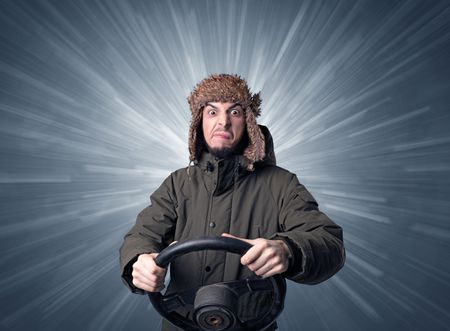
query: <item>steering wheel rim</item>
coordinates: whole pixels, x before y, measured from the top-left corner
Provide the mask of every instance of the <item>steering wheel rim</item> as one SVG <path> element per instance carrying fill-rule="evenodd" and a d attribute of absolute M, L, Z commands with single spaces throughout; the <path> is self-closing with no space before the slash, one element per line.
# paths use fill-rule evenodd
<path fill-rule="evenodd" d="M 231 329 L 229 328 L 223 329 L 229 331 L 258 330 L 262 330 L 275 321 L 283 309 L 286 290 L 286 284 L 284 278 L 280 275 L 275 275 L 269 278 L 249 279 L 218 283 L 188 290 L 181 293 L 174 293 L 167 296 L 163 295 L 159 292 L 147 292 L 150 300 L 153 306 L 158 313 L 173 324 L 185 330 L 190 331 L 203 330 L 196 323 L 173 311 L 177 308 L 185 305 L 184 300 L 191 299 L 194 293 L 208 286 L 225 286 L 240 295 L 251 292 L 266 291 L 272 290 L 273 294 L 273 300 L 271 309 L 261 318 L 254 322 L 245 322 L 239 321 L 237 326 Z M 167 268 L 171 261 L 175 258 L 191 252 L 203 250 L 220 250 L 241 255 L 243 255 L 253 246 L 245 242 L 237 239 L 225 237 L 201 237 L 170 245 L 159 253 L 154 262 L 160 267 Z"/>

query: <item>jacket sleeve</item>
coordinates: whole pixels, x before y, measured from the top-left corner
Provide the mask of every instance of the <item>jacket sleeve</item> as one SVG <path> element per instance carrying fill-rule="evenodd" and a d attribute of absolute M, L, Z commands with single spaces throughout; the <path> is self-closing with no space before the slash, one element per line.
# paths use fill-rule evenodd
<path fill-rule="evenodd" d="M 171 174 L 162 184 L 150 197 L 151 204 L 139 213 L 135 224 L 125 236 L 124 241 L 120 249 L 120 262 L 122 279 L 126 285 L 130 288 L 133 293 L 138 293 L 143 294 L 143 291 L 135 287 L 132 283 L 132 266 L 140 254 L 159 252 L 166 247 L 172 242 L 173 238 L 176 220 L 176 202 L 174 194 L 172 176 Z"/>
<path fill-rule="evenodd" d="M 273 239 L 281 239 L 285 241 L 291 251 L 292 259 L 289 267 L 284 276 L 293 281 L 306 284 L 317 284 L 329 278 L 343 267 L 345 259 L 345 252 L 343 242 L 343 237 L 342 228 L 329 219 L 325 214 L 319 211 L 317 202 L 302 184 L 300 184 L 296 176 L 291 173 L 292 177 L 282 200 L 281 201 L 279 220 L 279 226 L 281 231 L 272 236 Z"/>

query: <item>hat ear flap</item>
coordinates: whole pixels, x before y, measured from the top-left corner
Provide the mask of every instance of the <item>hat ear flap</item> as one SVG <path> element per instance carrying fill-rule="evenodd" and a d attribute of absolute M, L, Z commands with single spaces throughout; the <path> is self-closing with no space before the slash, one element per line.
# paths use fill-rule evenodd
<path fill-rule="evenodd" d="M 255 162 L 263 160 L 265 156 L 265 140 L 264 136 L 256 122 L 255 114 L 249 106 L 246 110 L 246 118 L 247 130 L 249 141 L 249 145 L 244 151 L 243 155 L 249 160 L 248 170 L 253 170 Z"/>
<path fill-rule="evenodd" d="M 189 144 L 188 149 L 189 147 L 190 158 L 189 156 L 190 161 L 194 161 L 197 160 L 201 151 L 199 144 L 200 139 L 199 134 L 201 132 L 202 116 L 203 111 L 200 111 L 193 115 L 189 132 Z"/>

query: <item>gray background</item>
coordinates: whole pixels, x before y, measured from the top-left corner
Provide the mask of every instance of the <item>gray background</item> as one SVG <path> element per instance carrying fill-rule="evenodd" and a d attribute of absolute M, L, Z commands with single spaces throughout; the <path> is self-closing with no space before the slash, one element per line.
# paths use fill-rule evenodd
<path fill-rule="evenodd" d="M 246 78 L 254 92 L 260 91 L 263 99 L 261 122 L 273 132 L 279 165 L 295 172 L 318 200 L 322 209 L 344 228 L 348 262 L 334 278 L 316 287 L 290 283 L 285 309 L 279 320 L 280 330 L 450 330 L 450 227 L 449 220 L 450 162 L 450 1 L 13 1 L 0 1 L 0 250 L 0 329 L 5 330 L 155 330 L 161 321 L 144 296 L 131 295 L 119 280 L 118 251 L 122 238 L 153 191 L 171 171 L 188 164 L 187 141 L 189 114 L 186 98 L 197 82 L 211 73 L 237 73 Z"/>

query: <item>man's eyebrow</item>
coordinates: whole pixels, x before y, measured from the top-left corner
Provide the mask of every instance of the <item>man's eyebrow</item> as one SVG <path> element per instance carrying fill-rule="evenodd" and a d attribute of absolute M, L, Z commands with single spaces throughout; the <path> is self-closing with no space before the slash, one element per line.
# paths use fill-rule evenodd
<path fill-rule="evenodd" d="M 242 107 L 239 103 L 235 103 L 233 104 L 229 107 L 226 109 L 229 110 L 237 106 L 240 106 L 242 109 Z M 216 107 L 210 103 L 208 103 L 210 102 L 206 103 L 205 107 L 208 106 L 213 107 L 211 108 L 217 109 L 217 107 Z"/>
<path fill-rule="evenodd" d="M 210 102 L 206 103 L 205 107 L 208 106 L 213 107 L 211 108 L 217 109 L 217 107 L 216 107 L 210 103 L 208 103 Z"/>
<path fill-rule="evenodd" d="M 229 110 L 236 107 L 236 106 L 240 106 L 242 109 L 242 107 L 239 103 L 235 103 L 228 108 L 226 109 Z"/>

